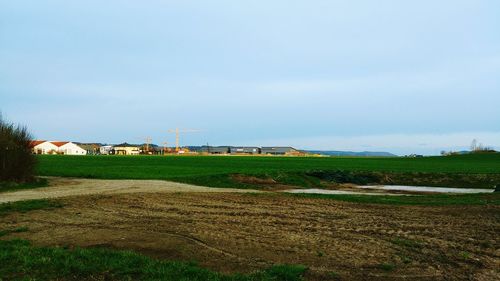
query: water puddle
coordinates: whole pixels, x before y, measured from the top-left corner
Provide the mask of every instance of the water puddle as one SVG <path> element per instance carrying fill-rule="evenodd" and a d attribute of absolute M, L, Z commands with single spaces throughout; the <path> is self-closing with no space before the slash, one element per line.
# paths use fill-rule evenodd
<path fill-rule="evenodd" d="M 483 189 L 461 188 L 430 187 L 416 186 L 408 186 L 386 185 L 381 185 L 379 186 L 356 186 L 351 189 L 353 190 L 335 190 L 319 189 L 315 188 L 311 189 L 294 189 L 284 190 L 281 192 L 294 193 L 319 194 L 348 195 L 395 195 L 399 196 L 403 195 L 410 195 L 412 194 L 396 193 L 391 193 L 391 191 L 398 192 L 419 192 L 426 193 L 424 192 L 435 193 L 449 193 L 462 194 L 485 193 L 491 193 L 495 190 L 491 189 Z M 376 191 L 386 191 L 384 192 L 369 192 L 369 190 Z"/>
<path fill-rule="evenodd" d="M 464 188 L 456 188 L 436 187 L 414 186 L 410 186 L 388 185 L 381 185 L 379 186 L 358 186 L 355 188 L 364 189 L 374 189 L 378 190 L 397 191 L 423 192 L 442 193 L 459 193 L 463 194 L 480 193 L 492 193 L 495 189 L 486 189 Z"/>
<path fill-rule="evenodd" d="M 355 195 L 406 195 L 404 194 L 398 194 L 382 193 L 364 192 L 356 191 L 336 190 L 316 189 L 292 189 L 288 190 L 284 190 L 281 192 L 292 193 L 297 193 L 318 194 L 333 194 L 337 195 L 339 194 L 346 195 L 346 194 L 350 195 L 354 194 Z"/>

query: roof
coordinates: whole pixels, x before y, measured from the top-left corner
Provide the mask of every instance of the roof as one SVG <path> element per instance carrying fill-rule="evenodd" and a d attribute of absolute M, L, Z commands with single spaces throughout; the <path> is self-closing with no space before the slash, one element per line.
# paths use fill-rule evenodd
<path fill-rule="evenodd" d="M 130 144 L 125 142 L 125 143 L 120 144 L 113 146 L 116 147 L 140 147 L 141 145 Z"/>
<path fill-rule="evenodd" d="M 75 144 L 80 146 L 85 145 L 91 146 L 89 145 L 96 146 L 103 146 L 103 144 L 99 143 L 88 143 L 74 142 Z"/>
<path fill-rule="evenodd" d="M 87 150 L 92 149 L 97 149 L 101 147 L 101 145 L 96 143 L 74 143 L 77 145 L 82 148 Z"/>
<path fill-rule="evenodd" d="M 233 147 L 235 146 L 231 147 L 230 148 L 230 152 L 233 153 L 253 153 L 260 152 L 260 148 L 258 147 L 247 147 L 243 146 L 239 147 Z"/>
<path fill-rule="evenodd" d="M 30 142 L 30 147 L 34 147 L 47 141 L 43 140 L 34 140 Z"/>
<path fill-rule="evenodd" d="M 60 147 L 70 142 L 66 141 L 51 141 L 50 143 L 54 144 L 55 146 Z"/>
<path fill-rule="evenodd" d="M 201 149 L 201 151 L 205 152 L 218 153 L 228 153 L 230 148 L 229 146 L 203 146 Z"/>
<path fill-rule="evenodd" d="M 292 147 L 262 147 L 262 149 L 261 149 L 263 153 L 273 152 L 278 153 L 286 153 L 292 151 L 296 151 L 296 149 Z"/>

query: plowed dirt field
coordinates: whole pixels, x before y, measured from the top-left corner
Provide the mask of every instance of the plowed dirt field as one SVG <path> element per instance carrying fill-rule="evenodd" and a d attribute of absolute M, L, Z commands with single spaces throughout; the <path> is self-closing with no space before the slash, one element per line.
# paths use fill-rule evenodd
<path fill-rule="evenodd" d="M 500 231 L 500 208 L 496 206 L 450 206 L 438 207 L 377 205 L 342 202 L 325 199 L 303 198 L 267 193 L 206 192 L 202 190 L 187 192 L 146 192 L 79 195 L 61 198 L 64 208 L 10 214 L 0 218 L 0 229 L 27 227 L 30 231 L 9 236 L 31 240 L 36 245 L 62 245 L 72 247 L 104 247 L 133 250 L 156 258 L 195 261 L 206 267 L 223 272 L 246 272 L 276 264 L 300 264 L 310 267 L 305 279 L 313 280 L 424 280 L 500 280 L 500 246 L 498 238 Z"/>

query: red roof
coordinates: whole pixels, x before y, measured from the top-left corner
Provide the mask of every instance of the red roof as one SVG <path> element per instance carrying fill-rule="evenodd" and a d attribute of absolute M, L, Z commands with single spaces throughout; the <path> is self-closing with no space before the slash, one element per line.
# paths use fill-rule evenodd
<path fill-rule="evenodd" d="M 64 142 L 58 141 L 52 141 L 51 143 L 57 146 L 58 147 L 60 147 L 70 142 L 66 141 Z"/>
<path fill-rule="evenodd" d="M 30 142 L 30 147 L 34 147 L 42 143 L 47 142 L 44 140 L 34 140 Z"/>

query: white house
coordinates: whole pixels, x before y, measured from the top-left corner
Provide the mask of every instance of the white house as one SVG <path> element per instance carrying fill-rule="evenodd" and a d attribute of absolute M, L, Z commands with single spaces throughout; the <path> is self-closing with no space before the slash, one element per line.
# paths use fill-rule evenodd
<path fill-rule="evenodd" d="M 50 142 L 53 144 L 57 146 L 58 148 L 58 152 L 59 154 L 72 155 L 86 155 L 87 151 L 74 143 L 70 142 Z"/>
<path fill-rule="evenodd" d="M 31 142 L 32 150 L 33 154 L 56 154 L 79 155 L 86 155 L 87 151 L 86 150 L 71 142 L 58 142 L 52 141 L 52 142 L 41 140 L 36 140 Z"/>
<path fill-rule="evenodd" d="M 31 142 L 32 150 L 34 154 L 56 154 L 58 151 L 58 146 L 50 142 L 42 140 L 35 140 Z"/>

